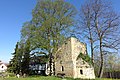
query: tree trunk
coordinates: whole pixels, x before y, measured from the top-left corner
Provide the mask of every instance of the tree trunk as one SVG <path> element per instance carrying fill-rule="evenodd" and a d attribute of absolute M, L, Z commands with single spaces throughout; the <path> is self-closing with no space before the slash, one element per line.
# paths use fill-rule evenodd
<path fill-rule="evenodd" d="M 102 78 L 104 66 L 103 54 L 102 51 L 102 38 L 100 38 L 100 56 L 101 60 L 99 73 L 98 76 L 100 78 Z"/>
<path fill-rule="evenodd" d="M 94 67 L 94 58 L 93 47 L 93 41 L 91 41 L 91 59 L 93 67 Z"/>
<path fill-rule="evenodd" d="M 55 60 L 53 63 L 53 71 L 54 71 L 53 75 L 55 75 Z"/>
<path fill-rule="evenodd" d="M 109 72 L 109 77 L 112 78 L 112 75 L 111 77 L 112 72 Z"/>
<path fill-rule="evenodd" d="M 50 68 L 50 77 L 52 74 L 52 53 L 50 53 L 50 62 L 49 60 Z"/>

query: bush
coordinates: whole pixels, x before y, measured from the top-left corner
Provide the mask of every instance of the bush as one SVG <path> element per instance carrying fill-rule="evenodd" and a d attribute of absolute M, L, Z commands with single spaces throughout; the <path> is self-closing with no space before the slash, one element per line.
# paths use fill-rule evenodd
<path fill-rule="evenodd" d="M 13 73 L 8 73 L 9 77 L 14 77 L 17 76 Z"/>

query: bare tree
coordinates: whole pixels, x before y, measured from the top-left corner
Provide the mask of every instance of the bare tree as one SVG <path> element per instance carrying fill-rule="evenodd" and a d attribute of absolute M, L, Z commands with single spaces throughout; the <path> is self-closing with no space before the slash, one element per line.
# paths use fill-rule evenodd
<path fill-rule="evenodd" d="M 110 54 L 103 56 L 105 57 L 104 62 L 104 66 L 105 72 L 109 72 L 110 79 L 111 77 L 112 79 L 112 75 L 111 72 L 113 71 L 117 71 L 115 69 L 117 65 L 118 56 L 117 58 L 118 54 Z"/>
<path fill-rule="evenodd" d="M 82 33 L 87 33 L 86 36 L 87 36 L 89 41 L 90 41 L 91 47 L 91 51 L 92 59 L 93 61 L 94 49 L 97 49 L 99 51 L 100 55 L 100 64 L 98 76 L 99 77 L 101 78 L 103 73 L 104 65 L 104 55 L 110 53 L 117 52 L 120 46 L 119 47 L 120 42 L 119 35 L 120 30 L 119 27 L 119 17 L 117 13 L 112 9 L 112 6 L 110 2 L 103 0 L 89 0 L 88 2 L 84 4 L 81 8 L 82 8 L 81 13 L 84 15 L 80 15 L 83 17 L 79 19 L 81 20 L 79 21 L 82 21 L 82 26 L 86 31 Z"/>
<path fill-rule="evenodd" d="M 94 66 L 94 49 L 96 46 L 94 44 L 97 39 L 95 36 L 96 36 L 95 28 L 93 26 L 93 20 L 92 22 L 93 18 L 92 15 L 93 17 L 93 12 L 91 7 L 93 6 L 89 3 L 91 2 L 87 2 L 87 4 L 82 5 L 80 11 L 79 17 L 80 17 L 78 21 L 80 22 L 78 22 L 77 31 L 76 30 L 77 34 L 78 35 L 82 38 L 84 39 L 84 38 L 88 40 L 90 44 L 91 54 L 91 59 Z M 81 30 L 78 30 L 79 29 Z"/>

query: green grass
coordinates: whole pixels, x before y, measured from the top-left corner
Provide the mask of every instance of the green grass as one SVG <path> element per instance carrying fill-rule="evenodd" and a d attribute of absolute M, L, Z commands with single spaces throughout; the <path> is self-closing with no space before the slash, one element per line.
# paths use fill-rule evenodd
<path fill-rule="evenodd" d="M 97 78 L 94 80 L 120 80 L 120 79 L 113 79 L 107 78 L 103 78 L 99 79 L 101 78 Z"/>
<path fill-rule="evenodd" d="M 62 79 L 57 77 L 51 76 L 29 76 L 31 77 L 21 78 L 23 77 L 18 78 L 14 77 L 8 77 L 4 78 L 0 77 L 0 80 L 82 80 L 80 79 L 76 79 L 68 78 Z M 97 78 L 94 80 L 120 80 L 120 79 L 109 79 L 103 78 L 101 79 Z"/>
<path fill-rule="evenodd" d="M 24 78 L 20 77 L 20 78 L 13 77 L 3 78 L 0 77 L 0 80 L 63 80 L 60 78 L 49 76 L 33 76 L 35 77 L 31 76 L 33 77 L 28 77 Z"/>

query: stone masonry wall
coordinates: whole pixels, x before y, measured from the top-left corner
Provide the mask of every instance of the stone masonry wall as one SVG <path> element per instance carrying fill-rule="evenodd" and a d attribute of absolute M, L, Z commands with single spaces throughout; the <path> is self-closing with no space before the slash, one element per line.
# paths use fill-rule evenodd
<path fill-rule="evenodd" d="M 72 59 L 71 48 L 71 39 L 68 39 L 60 48 L 60 49 L 57 54 L 56 57 L 56 61 L 55 66 L 56 64 L 55 69 L 56 69 L 55 72 L 56 70 L 56 75 L 59 73 L 65 73 L 65 76 L 69 77 L 73 77 L 73 69 L 74 67 Z M 63 71 L 62 69 L 62 65 L 64 69 Z"/>

